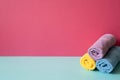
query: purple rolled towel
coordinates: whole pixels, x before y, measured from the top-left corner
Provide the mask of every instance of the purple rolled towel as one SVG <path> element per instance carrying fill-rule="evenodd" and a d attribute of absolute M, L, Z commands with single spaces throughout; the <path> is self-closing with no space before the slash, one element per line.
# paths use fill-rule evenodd
<path fill-rule="evenodd" d="M 116 40 L 114 36 L 115 35 L 109 34 L 105 34 L 99 38 L 88 50 L 89 55 L 95 60 L 97 60 L 103 58 L 106 53 L 107 53 L 108 49 L 112 47 L 116 42 Z"/>

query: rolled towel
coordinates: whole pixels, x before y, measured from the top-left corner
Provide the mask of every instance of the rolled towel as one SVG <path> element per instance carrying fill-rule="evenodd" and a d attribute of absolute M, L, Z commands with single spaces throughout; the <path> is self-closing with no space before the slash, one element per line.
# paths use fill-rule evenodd
<path fill-rule="evenodd" d="M 94 60 L 90 57 L 88 53 L 87 53 L 80 58 L 80 63 L 82 67 L 88 70 L 94 70 L 96 68 L 96 64 Z"/>
<path fill-rule="evenodd" d="M 107 52 L 109 48 L 113 46 L 116 42 L 116 41 L 115 37 L 111 34 L 106 34 L 102 36 L 88 49 L 89 56 L 90 55 L 94 60 L 97 60 L 103 58 L 104 56 Z"/>
<path fill-rule="evenodd" d="M 115 70 L 116 65 L 119 63 L 120 59 L 120 47 L 114 46 L 116 47 L 112 47 L 108 52 L 106 56 L 102 59 L 97 60 L 96 62 L 96 66 L 98 70 L 105 73 L 109 73 L 113 71 L 114 68 Z"/>

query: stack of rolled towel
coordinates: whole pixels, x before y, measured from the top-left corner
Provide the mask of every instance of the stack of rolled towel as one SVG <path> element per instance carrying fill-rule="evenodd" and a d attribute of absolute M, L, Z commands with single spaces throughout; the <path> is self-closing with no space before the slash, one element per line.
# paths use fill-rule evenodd
<path fill-rule="evenodd" d="M 115 35 L 109 34 L 105 34 L 99 38 L 88 50 L 88 52 L 83 55 L 80 59 L 80 63 L 82 67 L 88 70 L 94 70 L 96 68 L 101 72 L 107 73 L 111 73 L 115 68 L 119 62 L 120 60 L 120 47 L 118 46 L 114 46 L 116 42 L 116 40 L 114 36 Z"/>

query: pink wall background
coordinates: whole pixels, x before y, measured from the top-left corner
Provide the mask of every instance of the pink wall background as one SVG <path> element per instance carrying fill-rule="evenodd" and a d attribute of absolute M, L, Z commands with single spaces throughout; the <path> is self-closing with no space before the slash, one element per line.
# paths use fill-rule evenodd
<path fill-rule="evenodd" d="M 84 54 L 87 50 L 102 34 L 106 33 L 110 33 L 114 34 L 117 38 L 117 41 L 118 39 L 117 45 L 119 45 L 120 37 L 120 0 L 0 0 L 0 55 L 3 56 L 7 56 L 11 55 L 20 56 L 28 55 L 33 56 L 31 55 L 38 56 L 54 56 L 79 56 Z"/>

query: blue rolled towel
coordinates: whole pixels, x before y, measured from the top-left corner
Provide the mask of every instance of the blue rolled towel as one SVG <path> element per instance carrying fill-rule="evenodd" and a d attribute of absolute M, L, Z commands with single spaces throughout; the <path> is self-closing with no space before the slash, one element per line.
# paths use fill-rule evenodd
<path fill-rule="evenodd" d="M 117 64 L 119 63 L 120 59 L 120 47 L 116 46 L 115 46 L 111 48 L 110 49 L 107 53 L 107 55 L 103 58 L 96 61 L 96 66 L 98 70 L 105 73 L 109 73 L 113 71 Z"/>

